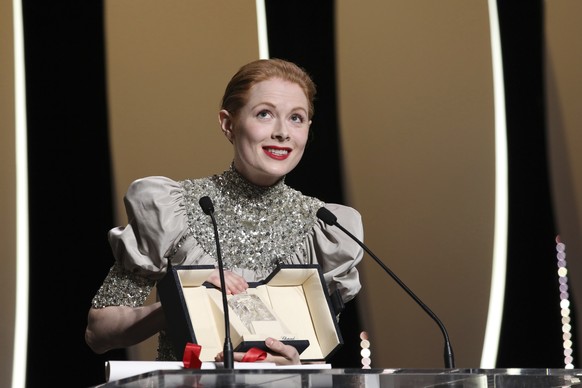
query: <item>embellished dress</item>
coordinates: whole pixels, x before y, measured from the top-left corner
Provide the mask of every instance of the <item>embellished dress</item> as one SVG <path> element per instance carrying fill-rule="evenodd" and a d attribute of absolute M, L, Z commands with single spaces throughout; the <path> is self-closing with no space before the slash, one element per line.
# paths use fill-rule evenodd
<path fill-rule="evenodd" d="M 355 297 L 361 287 L 356 266 L 363 258 L 363 249 L 337 227 L 327 225 L 316 217 L 317 210 L 323 205 L 336 215 L 339 223 L 359 239 L 363 240 L 363 227 L 360 214 L 353 208 L 338 204 L 324 203 L 317 198 L 306 196 L 286 185 L 283 178 L 271 187 L 255 186 L 240 175 L 231 164 L 229 169 L 218 175 L 197 179 L 175 181 L 166 177 L 154 176 L 136 180 L 129 187 L 124 200 L 129 224 L 114 228 L 107 235 L 116 261 L 92 301 L 92 307 L 121 306 L 139 307 L 143 305 L 156 283 L 166 274 L 169 260 L 172 265 L 217 265 L 216 245 L 211 217 L 205 214 L 198 203 L 202 196 L 210 197 L 214 205 L 224 268 L 244 277 L 247 282 L 255 282 L 264 279 L 280 264 L 319 264 L 330 293 L 338 290 L 345 303 Z M 157 360 L 174 360 L 172 349 L 165 332 L 160 331 Z"/>

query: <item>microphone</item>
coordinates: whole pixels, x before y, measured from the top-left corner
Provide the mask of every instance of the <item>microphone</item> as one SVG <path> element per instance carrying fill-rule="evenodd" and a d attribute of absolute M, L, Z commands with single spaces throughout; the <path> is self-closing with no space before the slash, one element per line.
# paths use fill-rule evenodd
<path fill-rule="evenodd" d="M 224 314 L 225 336 L 225 341 L 223 350 L 224 356 L 224 367 L 227 369 L 234 369 L 234 362 L 233 347 L 230 334 L 230 324 L 227 297 L 225 286 L 224 271 L 219 239 L 217 224 L 214 215 L 214 207 L 212 201 L 208 196 L 200 198 L 199 203 L 204 213 L 210 216 L 213 224 L 215 240 L 216 242 L 217 254 L 222 298 Z"/>
<path fill-rule="evenodd" d="M 337 222 L 337 217 L 325 207 L 321 207 L 317 212 L 317 217 L 327 224 L 332 226 L 336 226 L 345 233 L 363 248 L 406 292 L 438 325 L 444 337 L 445 344 L 444 347 L 444 362 L 446 368 L 455 368 L 453 351 L 451 343 L 445 326 L 432 310 L 427 306 L 395 275 L 374 253 L 352 234 Z"/>

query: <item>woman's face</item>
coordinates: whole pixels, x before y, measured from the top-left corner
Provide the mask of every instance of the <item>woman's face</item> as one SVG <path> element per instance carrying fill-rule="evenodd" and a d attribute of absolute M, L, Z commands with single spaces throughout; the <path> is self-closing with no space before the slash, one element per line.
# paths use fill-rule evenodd
<path fill-rule="evenodd" d="M 308 118 L 308 103 L 307 98 L 300 86 L 294 83 L 274 78 L 255 84 L 249 91 L 247 103 L 234 118 L 225 110 L 220 111 L 219 116 L 221 127 L 226 137 L 230 140 L 234 147 L 234 166 L 248 181 L 260 186 L 269 186 L 274 184 L 282 177 L 294 169 L 301 159 L 306 145 L 311 122 Z"/>

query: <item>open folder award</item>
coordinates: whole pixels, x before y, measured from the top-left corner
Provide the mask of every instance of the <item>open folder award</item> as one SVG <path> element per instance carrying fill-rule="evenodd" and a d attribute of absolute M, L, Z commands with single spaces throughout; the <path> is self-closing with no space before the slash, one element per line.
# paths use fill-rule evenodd
<path fill-rule="evenodd" d="M 264 340 L 268 337 L 276 338 L 298 350 L 301 361 L 321 361 L 330 357 L 343 343 L 335 314 L 319 265 L 281 265 L 263 281 L 255 283 L 249 283 L 249 287 L 245 293 L 227 296 L 229 312 L 231 341 L 235 352 L 244 352 L 253 347 L 266 350 Z M 175 266 L 170 268 L 167 274 L 158 284 L 158 293 L 166 318 L 167 326 L 166 333 L 173 345 L 176 358 L 181 361 L 186 343 L 195 343 L 201 346 L 200 361 L 214 361 L 214 357 L 223 350 L 225 332 L 223 303 L 221 291 L 205 281 L 213 270 L 214 266 Z"/>

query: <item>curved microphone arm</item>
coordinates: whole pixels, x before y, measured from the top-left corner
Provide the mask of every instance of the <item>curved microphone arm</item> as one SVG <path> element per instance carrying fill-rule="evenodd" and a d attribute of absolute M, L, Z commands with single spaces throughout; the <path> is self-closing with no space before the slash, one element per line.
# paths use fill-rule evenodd
<path fill-rule="evenodd" d="M 364 249 L 405 291 L 438 325 L 444 337 L 445 344 L 444 351 L 444 360 L 446 368 L 455 368 L 453 349 L 451 344 L 447 330 L 442 322 L 432 310 L 417 297 L 411 289 L 402 281 L 362 242 L 337 222 L 337 217 L 330 211 L 327 208 L 323 207 L 317 211 L 317 217 L 329 225 L 336 226 L 350 237 Z"/>

